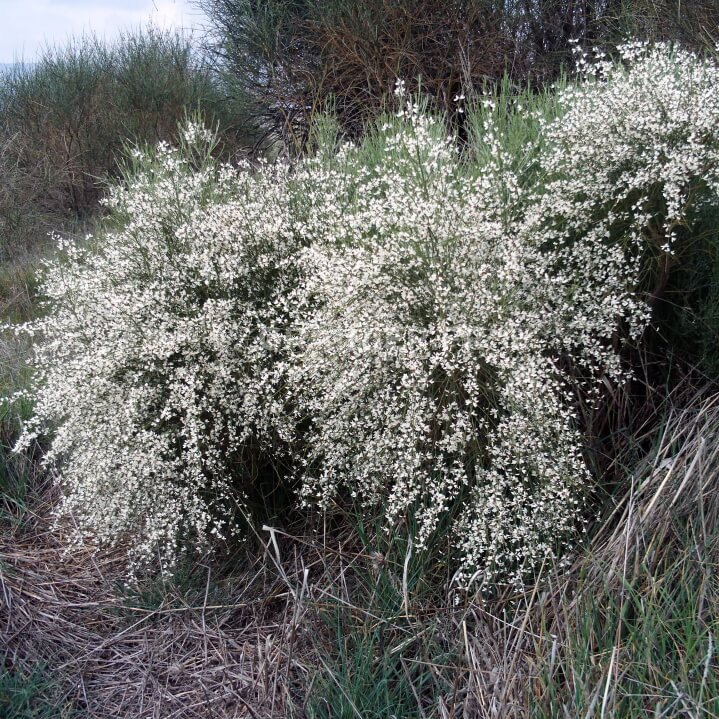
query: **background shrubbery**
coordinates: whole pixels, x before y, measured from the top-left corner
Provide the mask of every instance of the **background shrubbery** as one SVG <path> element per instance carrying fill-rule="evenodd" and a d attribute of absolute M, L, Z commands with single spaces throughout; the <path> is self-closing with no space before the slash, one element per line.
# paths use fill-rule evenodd
<path fill-rule="evenodd" d="M 332 105 L 342 130 L 353 138 L 362 134 L 367 124 L 390 106 L 395 78 L 406 79 L 410 93 L 420 88 L 436 110 L 447 112 L 461 129 L 463 125 L 456 98 L 485 90 L 507 76 L 515 87 L 539 89 L 573 68 L 572 43 L 609 52 L 622 42 L 635 37 L 651 41 L 679 40 L 688 50 L 712 47 L 716 39 L 719 5 L 715 0 L 680 1 L 676 0 L 538 0 L 511 3 L 504 0 L 365 0 L 359 3 L 352 0 L 208 0 L 204 4 L 216 30 L 212 49 L 232 77 L 231 91 L 248 111 L 248 118 L 260 132 L 297 150 L 303 148 L 315 117 Z"/>
<path fill-rule="evenodd" d="M 91 36 L 77 39 L 67 46 L 50 48 L 32 65 L 16 65 L 4 72 L 0 86 L 0 160 L 4 179 L 0 199 L 0 227 L 2 259 L 6 262 L 42 238 L 41 228 L 56 229 L 59 222 L 86 218 L 95 212 L 108 176 L 117 175 L 117 160 L 126 143 L 154 143 L 176 139 L 177 125 L 188 112 L 202 110 L 209 126 L 219 128 L 226 155 L 237 152 L 246 138 L 208 65 L 184 36 L 151 28 L 146 31 L 126 34 L 111 46 Z"/>

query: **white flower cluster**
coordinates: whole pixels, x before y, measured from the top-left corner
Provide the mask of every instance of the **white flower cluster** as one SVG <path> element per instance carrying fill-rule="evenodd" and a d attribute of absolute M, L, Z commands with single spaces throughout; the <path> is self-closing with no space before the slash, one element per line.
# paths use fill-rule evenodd
<path fill-rule="evenodd" d="M 108 543 L 129 535 L 136 539 L 132 559 L 144 560 L 158 550 L 170 564 L 191 537 L 200 542 L 209 532 L 224 535 L 252 469 L 247 447 L 273 444 L 282 425 L 272 372 L 285 335 L 287 283 L 293 271 L 294 239 L 290 231 L 287 169 L 279 165 L 251 173 L 248 168 L 218 168 L 205 156 L 212 139 L 188 127 L 187 136 L 193 144 L 182 151 L 161 145 L 153 157 L 138 158 L 139 168 L 128 188 L 116 187 L 105 202 L 120 227 L 97 240 L 61 243 L 60 256 L 51 266 L 43 288 L 49 300 L 48 314 L 34 327 L 44 338 L 37 350 L 36 421 L 21 442 L 50 425 L 53 440 L 44 462 L 58 463 L 66 493 L 66 509 L 73 510 L 83 532 Z"/>
<path fill-rule="evenodd" d="M 666 47 L 625 49 L 624 64 L 592 66 L 585 80 L 561 93 L 559 118 L 543 127 L 536 183 L 528 188 L 516 158 L 507 157 L 501 130 L 488 121 L 484 127 L 483 163 L 466 163 L 440 123 L 410 103 L 359 147 L 348 145 L 288 168 L 281 165 L 231 169 L 186 159 L 194 151 L 160 148 L 152 163 L 145 159 L 128 188 L 114 190 L 108 202 L 119 228 L 88 247 L 68 245 L 47 274 L 48 315 L 35 326 L 45 338 L 38 348 L 37 430 L 54 427 L 49 462 L 60 459 L 67 500 L 85 530 L 108 542 L 128 531 L 140 538 L 138 556 L 148 556 L 157 545 L 171 558 L 187 539 L 228 531 L 229 516 L 253 477 L 248 457 L 255 448 L 292 447 L 302 501 L 327 508 L 344 496 L 384 513 L 386 525 L 411 531 L 419 547 L 432 544 L 438 532 L 447 532 L 459 559 L 459 582 L 518 580 L 557 551 L 581 522 L 589 479 L 573 409 L 578 375 L 585 390 L 625 377 L 614 344 L 621 322 L 637 337 L 649 320 L 648 307 L 636 293 L 647 242 L 668 253 L 700 185 L 706 197 L 716 197 L 719 114 L 719 77 L 715 65 Z M 195 147 L 211 140 L 199 127 L 188 127 L 186 140 Z"/>
<path fill-rule="evenodd" d="M 572 278 L 546 272 L 555 262 L 525 220 L 525 200 L 501 155 L 501 141 L 488 126 L 486 140 L 494 146 L 496 160 L 470 173 L 440 123 L 409 106 L 397 124 L 386 124 L 378 141 L 381 159 L 373 166 L 362 149 L 345 148 L 333 165 L 311 164 L 305 166 L 306 196 L 312 209 L 302 231 L 313 240 L 305 255 L 304 304 L 311 308 L 299 325 L 300 347 L 288 377 L 299 396 L 298 405 L 311 419 L 302 483 L 303 500 L 327 507 L 342 490 L 369 507 L 382 505 L 388 528 L 413 517 L 418 548 L 427 546 L 441 526 L 452 534 L 452 544 L 462 553 L 462 582 L 478 569 L 486 582 L 498 576 L 519 579 L 524 571 L 555 551 L 556 544 L 576 529 L 589 476 L 580 452 L 581 439 L 573 423 L 571 396 L 554 348 L 562 344 L 584 347 L 583 337 L 604 338 L 616 329 L 618 316 L 642 314 L 641 306 L 625 293 L 625 273 L 590 279 L 594 290 L 589 307 L 569 305 Z M 598 366 L 613 363 L 613 355 L 594 343 L 584 348 Z M 616 297 L 609 325 L 594 305 Z"/>
<path fill-rule="evenodd" d="M 592 232 L 600 246 L 603 239 L 623 238 L 624 248 L 634 252 L 631 243 L 640 243 L 640 248 L 672 253 L 677 238 L 700 202 L 716 202 L 718 186 L 717 181 L 717 121 L 719 117 L 719 68 L 715 62 L 663 44 L 652 46 L 636 42 L 620 48 L 620 61 L 602 60 L 592 64 L 584 57 L 585 81 L 568 86 L 558 97 L 562 115 L 545 129 L 545 142 L 549 149 L 541 161 L 546 177 L 543 200 L 534 204 L 539 223 L 548 227 L 547 219 L 560 221 L 553 240 Z"/>
<path fill-rule="evenodd" d="M 590 479 L 572 409 L 579 377 L 585 391 L 598 391 L 605 380 L 624 380 L 617 341 L 621 324 L 635 340 L 650 321 L 649 308 L 636 291 L 649 245 L 657 234 L 671 252 L 672 231 L 686 221 L 699 185 L 707 185 L 706 198 L 716 198 L 719 138 L 719 72 L 714 64 L 669 47 L 627 46 L 619 64 L 589 65 L 584 80 L 560 93 L 559 118 L 543 127 L 535 186 L 529 187 L 511 168 L 523 165 L 505 154 L 502 130 L 488 119 L 484 125 L 485 165 L 466 168 L 442 126 L 410 104 L 397 124 L 385 123 L 371 150 L 346 147 L 331 165 L 305 166 L 308 198 L 313 209 L 303 231 L 311 240 L 305 272 L 306 305 L 313 307 L 300 326 L 301 347 L 290 378 L 312 423 L 304 461 L 303 500 L 327 506 L 343 491 L 367 506 L 383 506 L 388 528 L 411 517 L 418 546 L 429 544 L 438 531 L 447 532 L 460 555 L 460 582 L 520 579 L 552 556 L 579 524 Z"/>

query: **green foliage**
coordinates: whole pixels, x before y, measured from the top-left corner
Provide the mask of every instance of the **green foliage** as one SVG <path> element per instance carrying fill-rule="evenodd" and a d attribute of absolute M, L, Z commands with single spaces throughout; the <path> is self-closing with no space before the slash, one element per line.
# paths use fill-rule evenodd
<path fill-rule="evenodd" d="M 333 666 L 327 664 L 323 675 L 317 685 L 308 710 L 308 716 L 314 719 L 382 719 L 386 718 L 409 719 L 421 717 L 421 706 L 417 700 L 417 694 L 426 692 L 425 683 L 431 683 L 431 674 L 416 671 L 417 664 L 412 663 L 411 668 L 403 660 L 402 655 L 392 653 L 392 647 L 386 647 L 385 627 L 381 625 L 374 629 L 365 628 L 362 632 L 345 625 L 348 619 L 338 616 L 332 630 L 336 633 L 337 643 L 332 652 Z"/>
<path fill-rule="evenodd" d="M 229 112 L 218 84 L 206 62 L 195 51 L 190 41 L 180 34 L 151 29 L 126 34 L 110 46 L 92 35 L 72 40 L 66 47 L 49 47 L 34 66 L 16 66 L 0 78 L 0 164 L 4 181 L 0 186 L 0 257 L 5 258 L 31 242 L 42 242 L 43 228 L 57 229 L 58 222 L 96 211 L 97 200 L 103 191 L 107 177 L 117 174 L 116 156 L 128 140 L 141 144 L 175 140 L 177 125 L 190 111 L 202 111 L 207 123 L 222 134 L 224 154 L 236 153 L 245 138 L 243 129 Z"/>
<path fill-rule="evenodd" d="M 691 394 L 686 409 L 680 411 L 672 402 L 669 413 L 654 429 L 654 447 L 632 469 L 625 486 L 620 488 L 570 572 L 556 575 L 548 585 L 548 598 L 537 608 L 532 645 L 532 679 L 525 691 L 532 717 L 542 719 L 559 716 L 614 717 L 714 717 L 719 709 L 719 656 L 716 639 L 719 628 L 719 583 L 716 572 L 719 547 L 716 450 L 719 425 L 715 389 L 710 395 Z"/>
<path fill-rule="evenodd" d="M 567 632 L 561 636 L 557 661 L 547 655 L 558 649 L 538 648 L 543 660 L 535 691 L 532 695 L 532 717 L 547 719 L 568 713 L 572 716 L 597 716 L 605 704 L 609 716 L 631 719 L 649 716 L 712 717 L 719 708 L 719 664 L 716 641 L 718 630 L 719 587 L 716 576 L 716 552 L 719 540 L 714 527 L 707 536 L 693 521 L 688 527 L 679 527 L 679 553 L 657 550 L 656 560 L 649 558 L 631 570 L 619 589 L 607 573 L 605 582 L 599 584 L 596 577 L 581 579 L 576 602 L 566 602 Z M 585 564 L 586 573 L 602 572 L 602 565 L 590 557 Z"/>
<path fill-rule="evenodd" d="M 52 680 L 42 668 L 38 667 L 30 672 L 12 670 L 0 666 L 0 715 L 5 719 L 69 719 L 78 716 L 71 702 L 67 700 L 58 703 L 53 695 L 56 691 Z"/>
<path fill-rule="evenodd" d="M 295 151 L 304 147 L 314 117 L 333 104 L 343 132 L 355 138 L 363 133 L 368 123 L 392 106 L 391 92 L 397 77 L 405 79 L 411 93 L 422 87 L 435 109 L 448 112 L 461 132 L 464 124 L 455 98 L 463 92 L 469 97 L 480 94 L 507 75 L 516 86 L 539 88 L 560 78 L 563 69 L 573 69 L 572 48 L 575 41 L 587 49 L 610 51 L 630 37 L 650 41 L 681 41 L 687 48 L 705 50 L 714 46 L 719 10 L 718 0 L 683 2 L 676 0 L 550 0 L 511 3 L 504 0 L 423 0 L 330 0 L 203 0 L 201 4 L 215 26 L 214 50 L 230 79 L 231 93 L 241 100 L 254 127 Z"/>
<path fill-rule="evenodd" d="M 10 419 L 12 410 L 8 410 L 4 407 L 0 407 L 0 529 L 3 525 L 20 526 L 28 508 L 28 500 L 31 494 L 34 482 L 34 470 L 32 457 L 16 454 L 11 451 L 19 433 L 16 428 L 14 433 Z"/>
<path fill-rule="evenodd" d="M 380 523 L 366 524 L 358 513 L 347 518 L 362 541 L 362 549 L 354 561 L 350 582 L 339 581 L 325 593 L 329 600 L 317 606 L 322 627 L 315 645 L 315 651 L 321 660 L 307 704 L 307 714 L 313 719 L 382 719 L 386 718 L 410 719 L 423 717 L 425 708 L 435 706 L 439 697 L 451 694 L 453 678 L 442 669 L 462 662 L 442 632 L 441 569 L 438 575 L 433 552 L 418 551 L 400 535 L 387 535 L 381 531 Z"/>
<path fill-rule="evenodd" d="M 20 525 L 27 509 L 27 502 L 36 479 L 36 470 L 34 463 L 37 447 L 34 443 L 29 454 L 16 454 L 11 451 L 21 432 L 23 422 L 32 415 L 32 406 L 30 400 L 21 394 L 27 387 L 31 374 L 28 359 L 32 351 L 32 339 L 17 335 L 8 328 L 0 326 L 0 524 Z M 23 322 L 31 320 L 35 314 L 35 294 L 37 279 L 37 264 L 27 258 L 23 261 L 0 265 L 0 321 Z"/>
<path fill-rule="evenodd" d="M 507 170 L 515 174 L 521 187 L 538 189 L 543 187 L 544 178 L 538 165 L 539 156 L 547 150 L 544 128 L 563 112 L 557 98 L 569 85 L 569 80 L 563 76 L 550 87 L 535 90 L 530 87 L 518 88 L 512 84 L 508 76 L 504 76 L 498 84 L 480 97 L 472 97 L 467 100 L 466 119 L 467 146 L 466 153 L 470 171 L 477 171 L 496 160 L 497 149 L 508 163 Z M 497 128 L 493 136 L 499 143 L 499 148 L 488 142 L 487 127 Z"/>
<path fill-rule="evenodd" d="M 719 231 L 719 213 L 716 208 L 709 206 L 699 209 L 684 231 L 684 242 L 678 254 L 658 275 L 658 280 L 663 283 L 657 296 L 654 311 L 659 330 L 660 339 L 682 360 L 696 365 L 713 381 L 719 378 Z"/>

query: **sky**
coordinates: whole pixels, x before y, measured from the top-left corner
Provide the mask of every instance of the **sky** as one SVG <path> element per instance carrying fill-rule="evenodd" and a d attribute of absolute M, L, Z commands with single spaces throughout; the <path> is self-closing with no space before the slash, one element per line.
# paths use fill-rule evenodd
<path fill-rule="evenodd" d="M 70 37 L 92 32 L 110 40 L 123 30 L 147 26 L 148 21 L 162 27 L 174 27 L 198 30 L 207 21 L 195 4 L 195 0 L 0 0 L 0 63 L 10 63 L 18 61 L 33 62 L 45 44 L 64 44 Z"/>

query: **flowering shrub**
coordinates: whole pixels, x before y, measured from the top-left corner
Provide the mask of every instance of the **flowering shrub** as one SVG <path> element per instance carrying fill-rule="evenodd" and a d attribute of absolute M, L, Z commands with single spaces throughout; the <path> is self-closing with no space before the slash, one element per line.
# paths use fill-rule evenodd
<path fill-rule="evenodd" d="M 291 377 L 312 419 L 302 492 L 305 500 L 327 506 L 343 490 L 367 506 L 382 505 L 388 527 L 414 515 L 418 545 L 428 545 L 447 513 L 453 513 L 452 542 L 461 554 L 459 579 L 492 581 L 498 577 L 517 581 L 555 551 L 577 527 L 590 482 L 572 409 L 578 376 L 585 391 L 597 392 L 605 379 L 621 382 L 625 376 L 615 344 L 620 325 L 636 341 L 650 319 L 649 307 L 637 290 L 646 267 L 647 244 L 662 239 L 652 252 L 671 253 L 675 229 L 690 218 L 698 187 L 706 187 L 703 200 L 716 198 L 719 80 L 715 65 L 671 48 L 625 47 L 620 64 L 588 65 L 585 79 L 558 94 L 558 118 L 545 126 L 533 174 L 540 180 L 528 188 L 519 163 L 504 150 L 517 139 L 503 137 L 502 125 L 484 112 L 482 166 L 465 168 L 443 127 L 410 104 L 397 123 L 386 124 L 366 149 L 346 147 L 332 165 L 306 168 L 313 212 L 305 230 L 314 241 L 307 254 L 305 291 L 317 307 L 301 325 L 303 344 Z"/>
<path fill-rule="evenodd" d="M 518 145 L 487 108 L 476 110 L 483 148 L 472 163 L 462 158 L 443 124 L 411 102 L 358 146 L 347 144 L 298 163 L 296 167 L 218 168 L 209 159 L 206 133 L 190 125 L 185 148 L 160 147 L 154 159 L 143 158 L 126 188 L 115 188 L 107 201 L 119 228 L 88 247 L 63 243 L 64 260 L 53 263 L 45 283 L 50 312 L 35 328 L 45 337 L 38 350 L 37 430 L 54 425 L 49 462 L 59 459 L 68 502 L 86 530 L 107 541 L 127 531 L 141 538 L 137 554 L 147 556 L 158 543 L 167 557 L 174 556 L 188 533 L 196 539 L 231 529 L 232 509 L 253 481 L 248 452 L 292 446 L 302 502 L 326 508 L 348 496 L 370 511 L 381 506 L 388 529 L 414 519 L 416 544 L 428 547 L 447 518 L 462 583 L 519 580 L 556 552 L 581 522 L 590 481 L 573 412 L 578 380 L 586 392 L 626 377 L 615 348 L 620 325 L 636 340 L 650 319 L 649 307 L 638 292 L 648 253 L 669 255 L 695 204 L 717 197 L 718 69 L 686 53 L 662 47 L 626 50 L 623 63 L 593 65 L 582 82 L 559 93 L 557 119 L 550 122 L 521 109 L 543 131 L 532 134 L 531 174 L 516 155 Z"/>
<path fill-rule="evenodd" d="M 698 273 L 690 269 L 692 265 L 706 266 L 717 253 L 716 242 L 719 152 L 719 68 L 714 61 L 663 45 L 648 47 L 638 42 L 621 48 L 619 62 L 583 60 L 586 81 L 568 86 L 558 97 L 559 118 L 546 127 L 539 173 L 546 179 L 534 187 L 530 228 L 549 245 L 558 248 L 557 259 L 564 272 L 574 278 L 574 305 L 590 307 L 594 290 L 591 280 L 626 266 L 628 287 L 641 287 L 651 310 L 661 309 L 664 317 L 654 313 L 663 334 L 675 337 L 682 319 L 678 305 L 689 307 L 692 324 L 704 312 L 692 295 L 700 291 Z M 593 256 L 568 250 L 576 237 L 581 237 Z M 717 331 L 709 316 L 700 331 Z M 685 333 L 679 344 L 686 344 L 692 338 Z"/>
<path fill-rule="evenodd" d="M 518 579 L 576 529 L 590 478 L 580 452 L 581 438 L 573 422 L 570 384 L 556 361 L 559 347 L 582 348 L 580 360 L 617 378 L 622 375 L 613 353 L 600 342 L 616 330 L 618 316 L 640 324 L 645 315 L 642 303 L 626 292 L 627 273 L 621 250 L 610 273 L 588 278 L 586 305 L 574 306 L 573 276 L 561 274 L 554 251 L 547 251 L 525 219 L 525 200 L 491 125 L 485 129 L 494 157 L 481 168 L 465 168 L 443 126 L 410 105 L 397 122 L 384 125 L 371 151 L 382 158 L 374 165 L 363 148 L 345 147 L 332 165 L 310 164 L 304 168 L 312 211 L 303 230 L 314 241 L 305 254 L 305 304 L 313 308 L 300 324 L 301 347 L 289 377 L 311 422 L 302 488 L 303 500 L 327 507 L 342 489 L 367 507 L 382 505 L 389 528 L 413 514 L 418 547 L 429 545 L 443 518 L 452 511 L 454 545 L 462 554 L 460 578 L 466 582 L 477 569 L 488 582 L 500 576 Z M 574 255 L 592 257 L 592 237 L 573 246 Z"/>
<path fill-rule="evenodd" d="M 245 168 L 217 167 L 209 157 L 214 141 L 209 133 L 190 123 L 180 150 L 161 145 L 151 157 L 138 153 L 126 187 L 114 187 L 106 201 L 117 229 L 90 243 L 60 242 L 61 257 L 51 265 L 44 284 L 50 311 L 34 328 L 45 338 L 37 349 L 38 384 L 35 432 L 49 424 L 54 428 L 46 464 L 60 460 L 61 480 L 66 490 L 66 509 L 74 511 L 82 530 L 110 543 L 129 534 L 135 538 L 134 559 L 144 559 L 160 548 L 164 559 L 171 563 L 189 536 L 201 541 L 208 533 L 225 534 L 250 473 L 250 446 L 271 444 L 281 430 L 274 394 L 273 365 L 281 350 L 286 311 L 284 299 L 293 271 L 294 239 L 288 228 L 289 202 L 286 168 L 277 165 L 252 174 Z"/>

